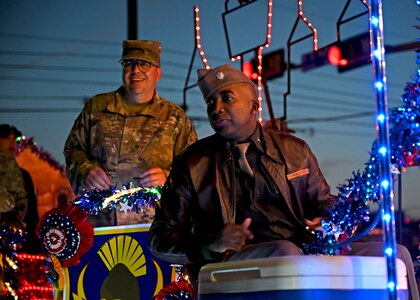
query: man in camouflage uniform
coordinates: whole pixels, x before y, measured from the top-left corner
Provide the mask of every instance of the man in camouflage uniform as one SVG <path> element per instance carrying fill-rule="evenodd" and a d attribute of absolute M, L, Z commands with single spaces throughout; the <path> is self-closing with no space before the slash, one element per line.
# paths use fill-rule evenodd
<path fill-rule="evenodd" d="M 16 161 L 11 157 L 3 153 L 0 153 L 0 224 L 3 226 L 14 225 L 19 228 L 23 228 L 23 217 L 24 217 L 27 205 L 27 197 L 23 186 L 22 173 Z"/>
<path fill-rule="evenodd" d="M 1 124 L 0 127 L 0 223 L 1 227 L 7 228 L 10 226 L 15 226 L 20 229 L 24 229 L 25 227 L 23 220 L 26 212 L 28 203 L 27 194 L 24 188 L 23 176 L 20 168 L 15 159 L 15 154 L 17 151 L 17 145 L 16 138 L 18 134 L 18 130 L 14 127 L 6 124 Z"/>
<path fill-rule="evenodd" d="M 83 189 L 90 190 L 95 188 L 99 190 L 106 189 L 112 186 L 120 187 L 132 182 L 144 187 L 163 185 L 170 170 L 173 158 L 198 139 L 192 123 L 181 108 L 158 94 L 156 84 L 161 77 L 160 59 L 161 47 L 160 42 L 156 41 L 134 40 L 125 40 L 123 44 L 123 51 L 121 60 L 123 85 L 115 91 L 96 95 L 86 103 L 81 113 L 75 121 L 64 147 L 64 154 L 66 161 L 68 176 L 76 194 L 80 193 Z M 105 226 L 152 222 L 153 211 L 148 213 L 128 213 L 122 212 L 117 209 L 117 221 L 113 212 L 91 221 L 94 226 Z"/>
<path fill-rule="evenodd" d="M 1 236 L 4 229 L 7 233 L 11 228 L 15 229 L 24 229 L 25 227 L 23 220 L 27 206 L 27 196 L 23 184 L 22 172 L 14 157 L 8 153 L 9 137 L 0 137 L 0 230 L 2 231 Z M 5 299 L 6 297 L 5 291 L 8 291 L 4 284 L 5 278 L 5 270 L 6 258 L 10 250 L 9 247 L 2 246 L 0 249 L 0 299 Z"/>
<path fill-rule="evenodd" d="M 33 180 L 29 172 L 17 164 L 16 159 L 18 152 L 18 138 L 22 138 L 22 133 L 14 126 L 7 124 L 1 124 L 0 127 L 0 190 L 0 211 L 2 212 L 1 223 L 7 225 L 14 224 L 19 228 L 26 230 L 25 238 L 22 244 L 22 252 L 33 254 L 37 254 L 42 252 L 39 239 L 36 233 L 36 229 L 39 219 L 38 206 L 36 192 Z M 10 205 L 14 206 L 10 211 L 6 211 L 12 207 Z"/>

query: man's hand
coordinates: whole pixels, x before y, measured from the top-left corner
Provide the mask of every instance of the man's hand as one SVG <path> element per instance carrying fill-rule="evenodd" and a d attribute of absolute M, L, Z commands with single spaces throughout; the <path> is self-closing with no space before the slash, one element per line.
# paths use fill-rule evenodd
<path fill-rule="evenodd" d="M 147 188 L 150 187 L 154 187 L 160 185 L 164 185 L 167 179 L 166 174 L 162 168 L 156 167 L 157 168 L 152 168 L 145 171 L 135 178 L 138 182 L 140 186 Z"/>
<path fill-rule="evenodd" d="M 94 169 L 90 170 L 85 179 L 85 184 L 87 188 L 91 190 L 95 188 L 99 190 L 104 190 L 109 188 L 110 186 L 111 181 L 107 173 L 100 167 L 95 167 Z"/>
<path fill-rule="evenodd" d="M 317 217 L 312 220 L 309 220 L 305 219 L 305 222 L 307 226 L 307 229 L 311 231 L 314 231 L 320 227 L 321 227 L 321 223 L 323 218 L 321 217 Z"/>
<path fill-rule="evenodd" d="M 209 249 L 214 252 L 222 253 L 228 250 L 232 250 L 237 251 L 241 250 L 246 244 L 246 241 L 254 237 L 251 231 L 248 229 L 251 223 L 251 218 L 246 218 L 242 224 L 234 224 L 230 223 L 225 225 L 224 229 L 222 231 L 220 236 L 214 243 L 209 246 Z"/>

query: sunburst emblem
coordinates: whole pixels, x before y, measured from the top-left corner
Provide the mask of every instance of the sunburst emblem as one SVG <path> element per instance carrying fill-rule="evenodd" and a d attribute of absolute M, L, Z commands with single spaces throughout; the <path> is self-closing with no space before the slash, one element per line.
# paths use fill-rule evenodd
<path fill-rule="evenodd" d="M 110 239 L 101 246 L 97 253 L 109 272 L 102 284 L 100 291 L 100 299 L 107 300 L 114 299 L 135 300 L 139 300 L 141 294 L 139 285 L 136 278 L 142 276 L 146 275 L 147 271 L 146 264 L 146 258 L 142 248 L 137 240 L 127 235 L 120 235 Z M 78 281 L 78 289 L 77 293 L 73 293 L 74 300 L 87 300 L 84 288 L 84 276 L 88 263 L 80 274 Z M 154 294 L 155 295 L 163 288 L 164 282 L 162 271 L 158 263 L 152 259 L 152 261 L 156 269 L 156 284 Z"/>
<path fill-rule="evenodd" d="M 113 238 L 108 241 L 98 250 L 98 254 L 110 272 L 117 264 L 124 264 L 130 271 L 135 277 L 142 276 L 146 274 L 146 260 L 144 255 L 143 250 L 139 243 L 131 237 L 126 235 L 122 235 Z"/>

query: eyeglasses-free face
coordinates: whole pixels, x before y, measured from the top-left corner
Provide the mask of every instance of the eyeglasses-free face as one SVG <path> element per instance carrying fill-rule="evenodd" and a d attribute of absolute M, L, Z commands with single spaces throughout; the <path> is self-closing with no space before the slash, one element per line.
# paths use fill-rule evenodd
<path fill-rule="evenodd" d="M 146 61 L 140 60 L 129 59 L 121 62 L 121 66 L 122 65 L 124 69 L 128 69 L 133 70 L 137 66 L 140 71 L 143 72 L 148 72 L 152 66 L 155 66 L 151 63 Z"/>

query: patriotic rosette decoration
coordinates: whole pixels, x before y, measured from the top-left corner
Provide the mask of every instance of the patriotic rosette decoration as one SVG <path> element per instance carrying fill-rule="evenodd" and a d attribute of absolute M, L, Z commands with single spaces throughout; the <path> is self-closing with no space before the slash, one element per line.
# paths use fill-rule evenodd
<path fill-rule="evenodd" d="M 43 249 L 47 254 L 56 256 L 60 261 L 61 265 L 65 267 L 77 265 L 81 256 L 89 250 L 93 243 L 93 227 L 87 220 L 88 214 L 75 206 L 69 206 L 63 209 L 54 209 L 44 214 L 39 223 L 38 230 Z"/>
<path fill-rule="evenodd" d="M 65 208 L 58 208 L 50 210 L 43 215 L 38 224 L 37 232 L 39 236 L 43 250 L 46 254 L 45 263 L 45 267 L 47 278 L 57 290 L 62 290 L 64 286 L 64 276 L 62 268 L 77 265 L 80 261 L 80 257 L 90 249 L 93 244 L 93 238 L 94 234 L 93 227 L 87 220 L 88 214 L 75 206 L 69 206 Z"/>
<path fill-rule="evenodd" d="M 43 245 L 46 251 L 57 256 L 59 259 L 64 260 L 70 259 L 77 251 L 79 247 L 80 243 L 80 233 L 76 229 L 73 222 L 68 217 L 63 214 L 55 214 L 53 215 L 49 215 L 45 220 L 45 225 L 42 231 L 44 237 L 43 240 Z"/>

